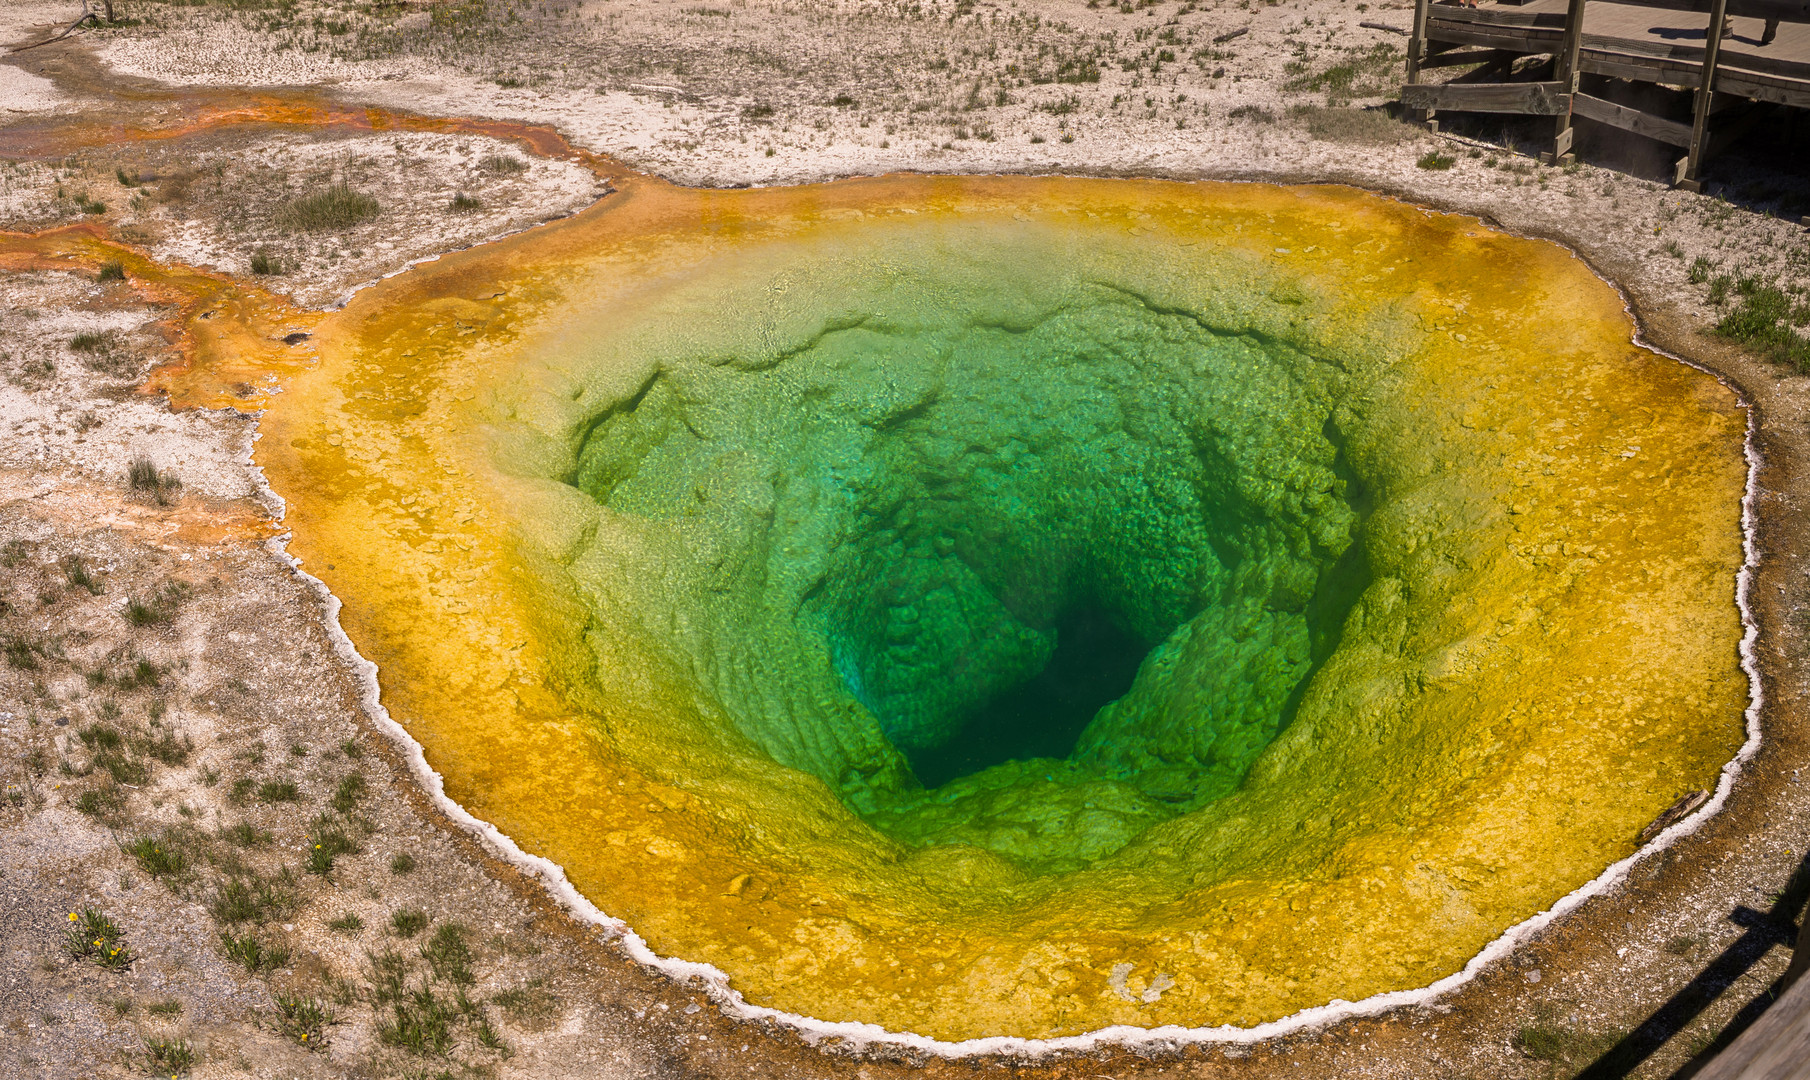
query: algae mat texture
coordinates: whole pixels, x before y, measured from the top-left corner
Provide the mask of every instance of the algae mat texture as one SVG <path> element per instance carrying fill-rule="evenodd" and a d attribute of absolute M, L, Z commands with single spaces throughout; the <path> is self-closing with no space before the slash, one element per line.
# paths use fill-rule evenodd
<path fill-rule="evenodd" d="M 944 1038 L 1069 1035 L 1112 1025 L 1251 1025 L 1332 1001 L 1427 985 L 1632 850 L 1641 827 L 1686 791 L 1709 786 L 1743 741 L 1747 683 L 1738 663 L 1744 413 L 1716 379 L 1634 345 L 1620 297 L 1565 250 L 1348 189 L 1025 178 L 883 178 L 784 190 L 704 192 L 634 178 L 579 218 L 442 260 L 368 290 L 318 328 L 321 363 L 273 399 L 256 456 L 289 506 L 293 552 L 345 602 L 341 620 L 454 800 L 565 870 L 579 890 L 666 955 L 716 964 L 751 1003 Z M 1046 755 L 987 761 L 928 791 L 914 777 L 939 748 L 985 744 L 986 706 L 1050 665 L 1081 613 L 1144 656 L 1132 682 Z"/>

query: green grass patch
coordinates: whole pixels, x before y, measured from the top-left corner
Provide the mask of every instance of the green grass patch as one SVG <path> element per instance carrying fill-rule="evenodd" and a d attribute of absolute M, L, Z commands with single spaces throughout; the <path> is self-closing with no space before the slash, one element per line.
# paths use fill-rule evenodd
<path fill-rule="evenodd" d="M 286 966 L 290 959 L 290 952 L 286 947 L 275 944 L 266 944 L 250 932 L 236 937 L 230 933 L 221 933 L 222 952 L 231 960 L 243 967 L 247 972 L 255 974 L 274 970 Z"/>
<path fill-rule="evenodd" d="M 65 949 L 73 958 L 90 960 L 108 971 L 120 971 L 129 966 L 135 958 L 123 939 L 123 933 L 115 922 L 94 907 L 86 907 L 81 912 L 68 915 L 70 924 L 65 933 Z"/>
<path fill-rule="evenodd" d="M 1398 74 L 1404 55 L 1391 43 L 1381 42 L 1368 47 L 1356 46 L 1346 47 L 1344 59 L 1317 70 L 1310 69 L 1303 60 L 1290 61 L 1285 67 L 1286 79 L 1282 87 L 1285 92 L 1294 93 L 1324 92 L 1328 106 L 1341 106 L 1358 97 L 1375 97 L 1390 91 L 1399 81 Z"/>
<path fill-rule="evenodd" d="M 299 789 L 293 781 L 283 780 L 274 780 L 261 783 L 257 789 L 258 796 L 262 801 L 275 803 L 286 802 L 292 803 L 300 800 Z"/>
<path fill-rule="evenodd" d="M 157 880 L 180 879 L 187 874 L 190 864 L 187 854 L 171 841 L 167 833 L 162 836 L 144 836 L 122 846 L 122 851 L 134 860 L 142 872 Z"/>
<path fill-rule="evenodd" d="M 1776 283 L 1748 275 L 1732 283 L 1732 290 L 1737 300 L 1736 307 L 1718 321 L 1716 333 L 1734 340 L 1776 362 L 1788 365 L 1801 372 L 1810 371 L 1810 338 L 1796 328 L 1810 325 L 1810 301 L 1802 300 L 1794 302 Z M 1729 289 L 1721 290 L 1725 298 Z"/>
<path fill-rule="evenodd" d="M 464 926 L 455 922 L 446 922 L 437 927 L 434 933 L 420 948 L 420 954 L 427 962 L 435 977 L 455 986 L 471 986 L 476 980 L 471 968 L 472 956 L 467 942 L 468 932 Z"/>
<path fill-rule="evenodd" d="M 324 875 L 330 872 L 338 855 L 355 854 L 359 849 L 358 844 L 348 835 L 343 826 L 328 815 L 317 816 L 311 827 L 306 858 L 306 869 L 311 873 Z"/>
<path fill-rule="evenodd" d="M 316 192 L 293 200 L 284 206 L 278 216 L 279 222 L 292 231 L 326 231 L 350 228 L 377 217 L 382 209 L 376 197 L 352 188 L 342 180 Z"/>
<path fill-rule="evenodd" d="M 102 587 L 87 568 L 85 562 L 80 556 L 70 555 L 64 561 L 63 565 L 66 579 L 71 586 L 85 589 L 91 595 L 99 595 L 102 591 Z"/>
<path fill-rule="evenodd" d="M 196 1060 L 196 1056 L 192 1046 L 187 1040 L 177 1037 L 161 1037 L 154 1036 L 143 1039 L 145 1069 L 158 1076 L 178 1077 L 190 1071 Z"/>
<path fill-rule="evenodd" d="M 277 1031 L 306 1048 L 314 1048 L 322 1045 L 326 1027 L 339 1023 L 338 1018 L 327 1003 L 315 997 L 279 992 L 274 998 L 277 1009 Z"/>
<path fill-rule="evenodd" d="M 124 799 L 117 789 L 113 787 L 87 789 L 77 797 L 74 805 L 77 810 L 87 816 L 99 819 L 107 819 L 118 813 L 124 807 Z"/>
<path fill-rule="evenodd" d="M 247 848 L 268 843 L 273 838 L 271 833 L 258 829 L 246 822 L 241 822 L 222 828 L 217 834 L 220 839 L 241 848 Z"/>
<path fill-rule="evenodd" d="M 459 1013 L 429 987 L 425 986 L 402 993 L 390 1002 L 391 1014 L 377 1022 L 377 1032 L 380 1043 L 421 1055 L 445 1056 L 452 1047 L 454 1041 L 452 1026 L 458 1019 Z"/>
<path fill-rule="evenodd" d="M 331 807 L 340 814 L 350 814 L 366 789 L 366 783 L 361 775 L 354 773 L 343 777 L 330 801 Z"/>
<path fill-rule="evenodd" d="M 262 923 L 281 917 L 294 909 L 298 902 L 293 873 L 285 867 L 278 875 L 268 877 L 252 872 L 235 873 L 218 881 L 208 909 L 217 921 L 228 926 L 247 922 Z"/>
<path fill-rule="evenodd" d="M 405 938 L 413 937 L 427 927 L 429 920 L 425 913 L 417 909 L 398 909 L 391 916 L 391 928 L 399 936 Z"/>

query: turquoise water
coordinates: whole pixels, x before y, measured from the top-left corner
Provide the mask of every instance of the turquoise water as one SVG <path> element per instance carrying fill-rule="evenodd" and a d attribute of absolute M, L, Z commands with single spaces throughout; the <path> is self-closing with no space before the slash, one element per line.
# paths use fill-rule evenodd
<path fill-rule="evenodd" d="M 1357 592 L 1327 587 L 1359 524 L 1330 418 L 1337 369 L 1269 340 L 1219 331 L 1116 286 L 1073 280 L 1031 285 L 1001 312 L 982 301 L 936 308 L 937 283 L 901 278 L 888 298 L 895 310 L 830 327 L 780 354 L 763 353 L 759 337 L 701 354 L 667 356 L 629 400 L 586 424 L 572 482 L 613 511 L 669 529 L 719 593 L 788 623 L 789 634 L 748 642 L 762 681 L 716 697 L 739 729 L 783 763 L 817 772 L 875 824 L 901 838 L 945 843 L 953 836 L 1037 861 L 1046 841 L 1024 845 L 1021 824 L 993 827 L 1036 806 L 982 808 L 1029 769 L 1052 783 L 1097 785 L 1116 816 L 1084 850 L 1093 858 L 1149 825 L 1230 792 L 1284 723 L 1292 699 Z M 823 715 L 876 725 L 885 742 L 864 757 L 823 751 L 797 723 L 792 673 L 826 664 L 836 697 L 802 703 Z"/>

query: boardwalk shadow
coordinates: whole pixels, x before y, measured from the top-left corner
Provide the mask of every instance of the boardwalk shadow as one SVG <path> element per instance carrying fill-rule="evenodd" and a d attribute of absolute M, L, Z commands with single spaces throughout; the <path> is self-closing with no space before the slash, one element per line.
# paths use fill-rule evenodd
<path fill-rule="evenodd" d="M 1671 1039 L 1679 1034 L 1742 978 L 1776 945 L 1792 946 L 1797 936 L 1796 916 L 1810 898 L 1810 854 L 1797 865 L 1785 889 L 1765 912 L 1738 905 L 1727 918 L 1745 931 L 1704 966 L 1700 972 L 1637 1027 L 1576 1076 L 1575 1080 L 1617 1080 L 1630 1074 Z M 1744 1006 L 1711 1043 L 1673 1074 L 1673 1080 L 1692 1076 L 1752 1024 L 1784 989 L 1782 976 Z"/>

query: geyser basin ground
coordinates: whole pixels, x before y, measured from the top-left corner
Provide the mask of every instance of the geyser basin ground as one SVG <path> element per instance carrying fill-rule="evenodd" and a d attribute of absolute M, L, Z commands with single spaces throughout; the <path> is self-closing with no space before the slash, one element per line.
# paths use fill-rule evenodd
<path fill-rule="evenodd" d="M 579 890 L 667 955 L 716 964 L 754 1004 L 946 1038 L 1067 1035 L 1115 1024 L 1244 1025 L 1433 981 L 1632 850 L 1642 826 L 1686 791 L 1708 786 L 1742 742 L 1747 683 L 1737 661 L 1744 418 L 1732 394 L 1707 375 L 1635 346 L 1619 297 L 1563 250 L 1348 190 L 1110 181 L 885 179 L 792 190 L 693 193 L 638 180 L 580 219 L 438 262 L 365 293 L 320 328 L 322 367 L 295 380 L 267 416 L 259 455 L 296 528 L 292 550 L 346 602 L 340 619 L 456 802 L 564 868 Z"/>

